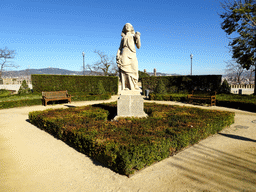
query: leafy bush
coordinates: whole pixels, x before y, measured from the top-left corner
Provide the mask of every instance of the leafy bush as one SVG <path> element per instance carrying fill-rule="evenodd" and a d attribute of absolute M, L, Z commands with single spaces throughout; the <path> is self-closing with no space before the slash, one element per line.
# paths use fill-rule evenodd
<path fill-rule="evenodd" d="M 99 80 L 95 88 L 94 89 L 94 93 L 95 95 L 99 95 L 106 94 L 106 92 L 103 85 L 101 80 Z"/>
<path fill-rule="evenodd" d="M 19 89 L 18 94 L 20 95 L 24 94 L 28 94 L 32 92 L 31 91 L 26 82 L 26 80 L 23 80 L 23 81 Z"/>
<path fill-rule="evenodd" d="M 225 127 L 231 125 L 234 121 L 234 113 L 226 112 L 205 110 L 201 109 L 175 106 L 151 104 L 146 103 L 144 108 L 149 117 L 147 118 L 121 118 L 117 121 L 108 121 L 109 117 L 114 115 L 109 113 L 116 112 L 116 103 L 97 105 L 73 108 L 30 112 L 29 117 L 31 123 L 48 132 L 58 138 L 72 145 L 79 151 L 91 157 L 119 173 L 127 175 L 133 174 L 134 172 L 163 159 L 177 152 L 186 146 L 191 145 L 208 136 L 216 133 Z"/>
<path fill-rule="evenodd" d="M 220 87 L 219 93 L 221 93 L 230 94 L 231 90 L 231 88 L 226 79 L 222 82 L 222 83 Z"/>
<path fill-rule="evenodd" d="M 162 80 L 160 80 L 157 85 L 156 89 L 156 93 L 162 94 L 166 94 L 167 92 L 164 84 Z"/>
<path fill-rule="evenodd" d="M 140 71 L 138 72 L 139 74 L 139 80 L 137 81 L 141 81 L 141 79 L 145 77 L 149 77 L 150 75 L 144 72 Z"/>

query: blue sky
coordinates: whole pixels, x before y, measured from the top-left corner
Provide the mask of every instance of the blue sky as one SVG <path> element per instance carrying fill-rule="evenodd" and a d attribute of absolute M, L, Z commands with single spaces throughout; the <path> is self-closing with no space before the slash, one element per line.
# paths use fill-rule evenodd
<path fill-rule="evenodd" d="M 228 39 L 225 32 L 220 27 L 222 21 L 217 13 L 223 12 L 219 0 L 146 0 L 114 1 L 95 0 L 91 1 L 81 0 L 1 0 L 0 7 L 0 18 L 1 22 L 0 37 L 0 48 L 6 47 L 16 50 L 17 54 L 14 63 L 20 66 L 17 70 L 26 69 L 37 69 L 51 67 L 80 71 L 82 70 L 83 61 L 82 52 L 85 51 L 85 64 L 92 64 L 100 59 L 93 50 L 99 50 L 106 53 L 109 56 L 115 56 L 121 40 L 121 32 L 125 23 L 131 23 L 136 31 L 141 32 L 141 48 L 137 50 L 137 56 L 139 64 L 139 70 L 143 71 L 145 69 L 151 73 L 155 67 L 157 72 L 174 73 L 185 75 L 189 75 L 191 62 L 190 54 L 194 54 L 193 61 L 193 75 L 214 74 L 223 74 L 226 67 L 225 61 L 231 60 L 231 55 L 228 48 Z"/>

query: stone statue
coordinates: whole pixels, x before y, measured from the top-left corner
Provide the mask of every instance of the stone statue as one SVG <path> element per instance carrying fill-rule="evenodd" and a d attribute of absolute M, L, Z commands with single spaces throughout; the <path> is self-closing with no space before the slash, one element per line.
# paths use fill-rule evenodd
<path fill-rule="evenodd" d="M 137 84 L 138 82 L 138 61 L 136 55 L 136 51 L 135 44 L 138 49 L 139 49 L 141 45 L 140 38 L 140 33 L 138 32 L 135 33 L 133 26 L 129 23 L 126 23 L 123 28 L 121 35 L 122 37 L 119 49 L 118 49 L 116 57 L 116 61 L 117 65 L 118 65 L 120 78 L 122 86 L 121 90 L 140 90 L 140 89 Z"/>

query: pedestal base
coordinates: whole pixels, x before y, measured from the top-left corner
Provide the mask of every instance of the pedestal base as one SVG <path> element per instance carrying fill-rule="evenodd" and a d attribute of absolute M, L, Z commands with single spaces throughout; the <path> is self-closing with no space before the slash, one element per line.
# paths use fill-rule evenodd
<path fill-rule="evenodd" d="M 117 116 L 113 119 L 116 120 L 120 117 L 137 117 L 141 118 L 149 116 L 144 112 L 144 106 L 143 97 L 142 99 L 141 95 L 120 95 L 117 101 Z"/>

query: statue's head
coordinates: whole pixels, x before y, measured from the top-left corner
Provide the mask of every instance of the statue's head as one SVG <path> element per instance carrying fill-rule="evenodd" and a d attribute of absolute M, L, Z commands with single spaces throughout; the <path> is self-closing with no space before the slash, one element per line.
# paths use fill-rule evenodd
<path fill-rule="evenodd" d="M 135 34 L 134 28 L 133 27 L 130 23 L 126 23 L 123 28 L 121 36 L 122 35 L 123 36 L 124 35 L 128 32 L 132 32 L 130 33 Z"/>

